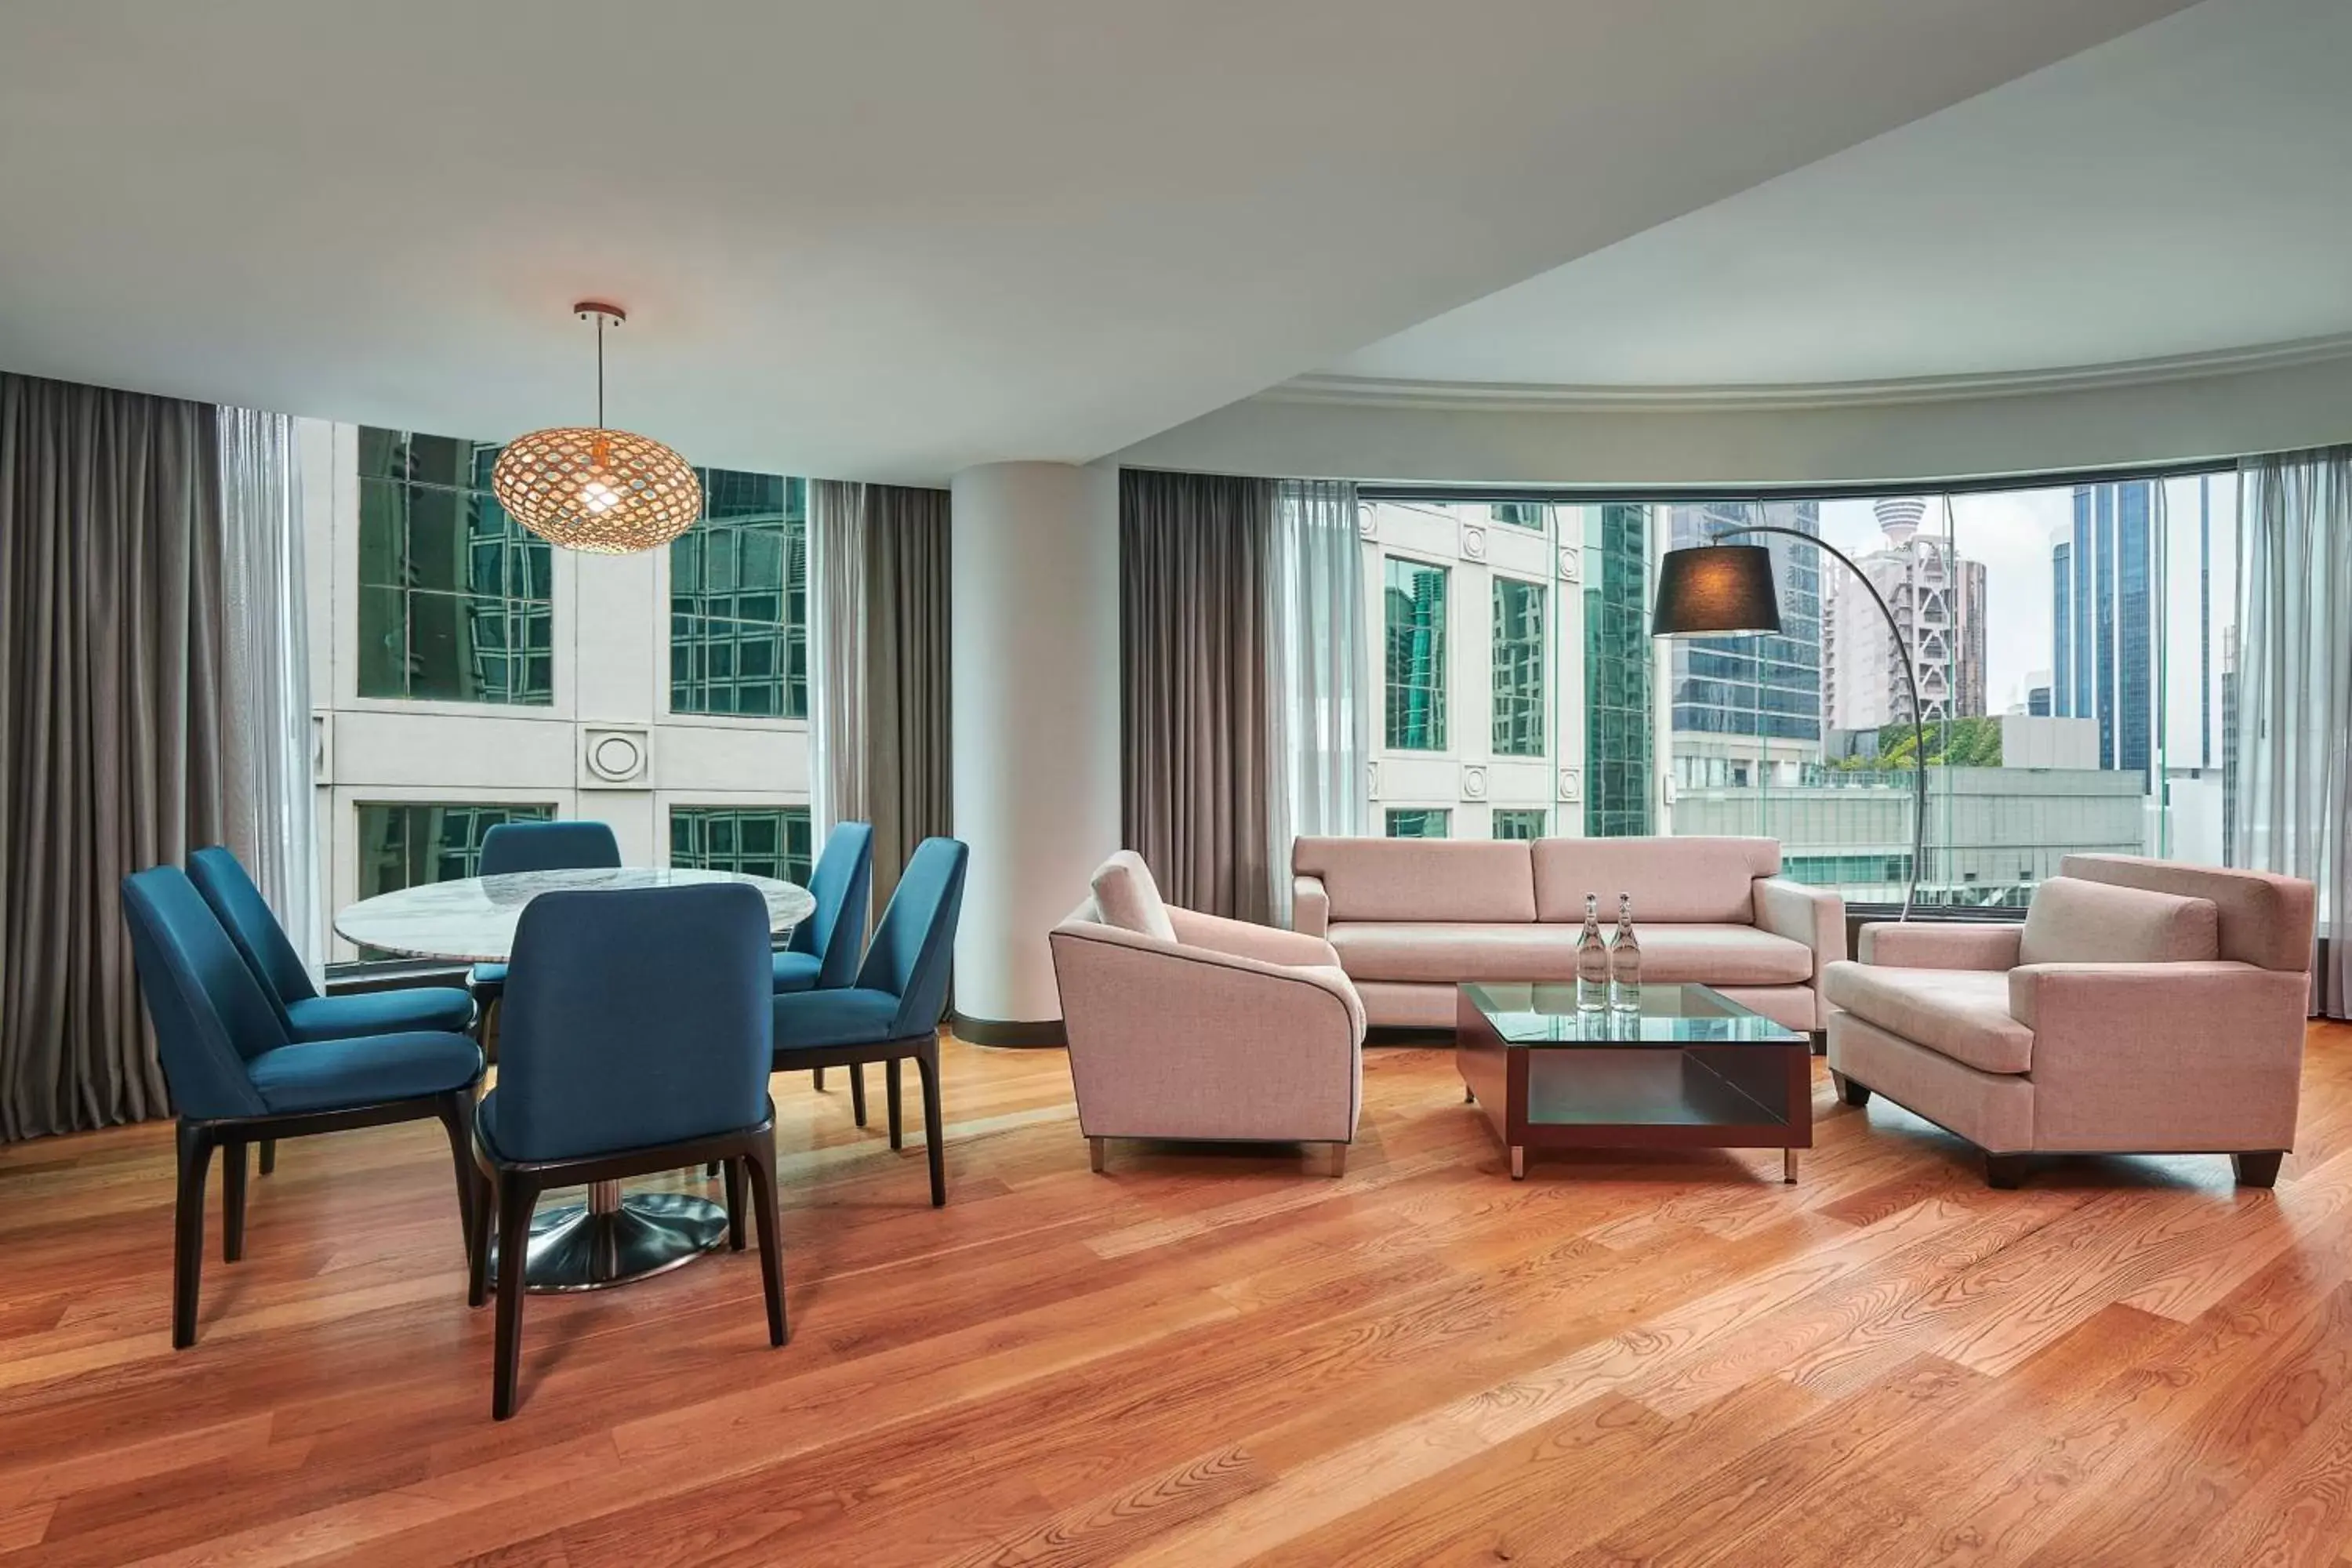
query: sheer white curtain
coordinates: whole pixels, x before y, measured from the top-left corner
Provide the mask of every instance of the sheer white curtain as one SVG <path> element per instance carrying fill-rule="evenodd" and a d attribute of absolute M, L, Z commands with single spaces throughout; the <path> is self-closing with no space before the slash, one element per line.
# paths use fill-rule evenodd
<path fill-rule="evenodd" d="M 1291 844 L 1296 837 L 1356 835 L 1370 832 L 1370 698 L 1364 690 L 1370 658 L 1356 490 L 1349 481 L 1286 480 L 1277 489 L 1267 595 L 1270 759 L 1276 774 L 1271 793 L 1268 855 L 1275 921 L 1287 926 L 1292 914 Z"/>
<path fill-rule="evenodd" d="M 2344 1018 L 2352 996 L 2352 446 L 2249 458 L 2241 468 L 2239 781 L 2231 849 L 2234 865 L 2306 878 L 2316 885 L 2325 963 L 2314 965 L 2314 1010 Z"/>
<path fill-rule="evenodd" d="M 867 711 L 866 644 L 866 563 L 865 486 L 848 481 L 811 481 L 809 516 L 812 844 L 818 852 L 834 825 L 845 820 L 871 820 L 862 727 Z"/>
<path fill-rule="evenodd" d="M 304 962 L 317 976 L 324 961 L 325 939 L 315 822 L 303 538 L 296 423 L 287 416 L 225 406 L 218 413 L 224 545 L 225 827 L 229 846 L 243 860 Z"/>

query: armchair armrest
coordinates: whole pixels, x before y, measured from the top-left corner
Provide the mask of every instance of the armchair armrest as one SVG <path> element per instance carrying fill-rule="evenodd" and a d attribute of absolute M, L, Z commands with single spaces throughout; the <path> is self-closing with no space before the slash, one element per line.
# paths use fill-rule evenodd
<path fill-rule="evenodd" d="M 2305 974 L 2224 961 L 2186 963 L 2032 964 L 2011 970 L 2010 1013 L 2034 1032 L 2030 1074 L 2035 1088 L 2035 1140 L 2038 1147 L 2200 1152 L 2284 1151 L 2293 1145 L 2310 984 Z"/>
<path fill-rule="evenodd" d="M 1812 984 L 1818 987 L 1824 966 L 1845 957 L 1844 909 L 1842 896 L 1833 890 L 1811 887 L 1783 878 L 1756 878 L 1753 886 L 1756 925 L 1759 929 L 1803 943 L 1813 951 Z"/>
<path fill-rule="evenodd" d="M 1340 962 L 1335 949 L 1323 937 L 1172 908 L 1166 910 L 1180 943 L 1275 965 L 1337 967 Z"/>
<path fill-rule="evenodd" d="M 1861 963 L 1895 967 L 1956 970 L 2011 970 L 2018 963 L 2023 922 L 1903 922 L 1872 921 L 1860 928 L 1856 954 Z"/>
<path fill-rule="evenodd" d="M 1298 873 L 1294 876 L 1292 928 L 1297 932 L 1320 937 L 1328 936 L 1329 921 L 1329 904 L 1328 891 L 1320 877 Z"/>

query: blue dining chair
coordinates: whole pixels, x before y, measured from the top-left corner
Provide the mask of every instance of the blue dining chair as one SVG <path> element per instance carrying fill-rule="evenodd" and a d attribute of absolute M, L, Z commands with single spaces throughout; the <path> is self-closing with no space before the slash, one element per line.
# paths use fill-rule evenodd
<path fill-rule="evenodd" d="M 467 1150 L 475 1089 L 484 1069 L 480 1047 L 466 1035 L 431 1029 L 297 1043 L 289 1033 L 263 985 L 187 874 L 166 865 L 125 877 L 121 893 L 140 988 L 156 1035 L 160 1061 L 177 1112 L 178 1161 L 173 1304 L 173 1346 L 182 1350 L 194 1342 L 204 1239 L 205 1191 L 213 1152 L 224 1152 L 224 1260 L 234 1264 L 243 1254 L 246 1210 L 246 1148 L 250 1142 L 430 1118 L 442 1121 L 455 1156 L 461 1219 L 472 1236 L 478 1187 Z"/>
<path fill-rule="evenodd" d="M 777 993 L 846 987 L 855 981 L 864 943 L 871 895 L 873 829 L 866 823 L 841 822 L 831 830 L 809 883 L 816 906 L 811 917 L 795 926 L 786 948 L 773 956 L 773 986 Z M 862 1067 L 850 1067 L 854 1121 L 861 1128 L 867 1122 Z M 824 1085 L 824 1068 L 813 1068 L 814 1086 L 821 1090 Z"/>
<path fill-rule="evenodd" d="M 944 1013 L 969 851 L 960 840 L 933 837 L 916 847 L 877 926 L 853 987 L 781 994 L 774 998 L 774 1066 L 777 1070 L 884 1061 L 891 1147 L 902 1147 L 900 1060 L 913 1058 L 921 1078 L 932 1205 L 944 1205 L 943 1134 L 940 1096 L 938 1026 Z"/>
<path fill-rule="evenodd" d="M 618 868 L 623 864 L 616 838 L 609 824 L 590 820 L 541 821 L 528 820 L 501 823 L 485 834 L 478 858 L 477 874 L 484 877 L 541 870 Z M 470 973 L 469 989 L 486 1016 L 490 1006 L 500 999 L 509 973 L 508 963 L 476 963 Z"/>
<path fill-rule="evenodd" d="M 499 1240 L 493 1416 L 505 1420 L 516 1406 L 524 1274 L 534 1205 L 547 1188 L 607 1182 L 718 1161 L 727 1167 L 730 1243 L 742 1248 L 741 1184 L 748 1173 L 758 1223 L 771 1343 L 787 1341 L 776 1208 L 772 1108 L 766 1094 L 772 1026 L 769 924 L 764 899 L 746 884 L 551 892 L 531 900 L 518 921 L 497 1085 L 480 1102 L 475 1122 L 475 1155 L 494 1193 Z M 487 1270 L 491 1203 L 473 1211 L 468 1268 L 475 1281 Z"/>

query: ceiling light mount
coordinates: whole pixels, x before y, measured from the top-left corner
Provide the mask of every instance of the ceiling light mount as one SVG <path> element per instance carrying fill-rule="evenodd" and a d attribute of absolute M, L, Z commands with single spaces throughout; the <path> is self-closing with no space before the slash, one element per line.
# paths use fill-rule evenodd
<path fill-rule="evenodd" d="M 701 512 L 702 498 L 698 478 L 681 456 L 658 441 L 604 426 L 604 333 L 627 320 L 623 308 L 606 301 L 592 300 L 574 303 L 575 318 L 596 322 L 597 424 L 592 427 L 554 427 L 532 432 L 506 445 L 492 471 L 492 489 L 502 507 L 528 530 L 559 546 L 592 553 L 630 553 L 663 545 L 689 529 Z"/>

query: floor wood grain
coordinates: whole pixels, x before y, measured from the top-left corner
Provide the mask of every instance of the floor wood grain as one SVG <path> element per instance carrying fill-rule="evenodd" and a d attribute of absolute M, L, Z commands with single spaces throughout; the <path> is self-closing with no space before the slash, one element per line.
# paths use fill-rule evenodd
<path fill-rule="evenodd" d="M 457 1215 L 437 1127 L 380 1129 L 288 1144 L 275 1176 L 255 1179 L 246 1261 L 222 1265 L 215 1214 L 196 1348 L 169 1349 L 171 1132 L 158 1125 L 0 1149 L 0 1564 L 473 1563 L 565 1568 L 688 1564 L 1400 1563 L 2333 1564 L 2352 1556 L 2352 1027 L 2312 1029 L 2301 1138 L 2274 1193 L 2238 1192 L 2217 1157 L 2054 1163 L 2016 1192 L 1991 1192 L 1958 1142 L 1884 1101 L 1846 1109 L 1816 1073 L 1817 1143 L 1792 1189 L 1769 1152 L 1548 1157 L 1515 1184 L 1440 1048 L 1376 1047 L 1367 1056 L 1365 1127 L 1343 1180 L 1323 1174 L 1320 1153 L 1114 1144 L 1107 1175 L 1090 1173 L 1059 1053 L 945 1048 L 950 1205 L 929 1208 L 919 1135 L 901 1154 L 850 1123 L 845 1085 L 776 1079 L 793 1343 L 767 1349 L 755 1253 L 719 1255 L 624 1290 L 529 1302 L 519 1417 L 489 1421 L 490 1314 L 467 1310 Z"/>

